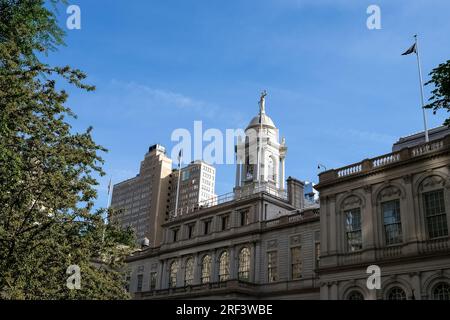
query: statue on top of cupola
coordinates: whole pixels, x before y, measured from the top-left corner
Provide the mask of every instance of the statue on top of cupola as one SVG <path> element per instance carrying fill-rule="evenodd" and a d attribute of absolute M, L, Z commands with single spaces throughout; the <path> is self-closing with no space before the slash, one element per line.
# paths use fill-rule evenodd
<path fill-rule="evenodd" d="M 260 102 L 259 100 L 260 109 L 260 113 L 263 114 L 265 113 L 265 98 L 267 95 L 267 91 L 265 90 L 264 89 L 261 93 Z"/>

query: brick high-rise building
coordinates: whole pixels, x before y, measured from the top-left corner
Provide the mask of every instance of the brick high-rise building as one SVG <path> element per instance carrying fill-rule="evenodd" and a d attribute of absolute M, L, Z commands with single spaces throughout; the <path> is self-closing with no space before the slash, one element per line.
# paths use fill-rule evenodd
<path fill-rule="evenodd" d="M 135 231 L 138 242 L 140 242 L 145 238 L 149 239 L 149 246 L 154 247 L 159 246 L 162 238 L 162 231 L 160 226 L 165 222 L 166 218 L 168 190 L 168 186 L 172 169 L 172 160 L 166 155 L 164 146 L 158 145 L 153 145 L 149 149 L 144 159 L 141 163 L 139 174 L 135 177 L 124 181 L 114 185 L 112 196 L 111 207 L 119 210 L 117 214 L 110 219 L 116 219 L 122 227 L 130 227 Z"/>

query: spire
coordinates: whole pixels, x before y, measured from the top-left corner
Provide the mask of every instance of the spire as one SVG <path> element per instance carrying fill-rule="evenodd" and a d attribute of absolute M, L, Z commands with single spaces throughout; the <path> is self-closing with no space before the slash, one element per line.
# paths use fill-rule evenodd
<path fill-rule="evenodd" d="M 259 103 L 260 107 L 260 115 L 265 114 L 265 98 L 267 95 L 267 93 L 265 89 L 264 91 L 262 91 Z"/>

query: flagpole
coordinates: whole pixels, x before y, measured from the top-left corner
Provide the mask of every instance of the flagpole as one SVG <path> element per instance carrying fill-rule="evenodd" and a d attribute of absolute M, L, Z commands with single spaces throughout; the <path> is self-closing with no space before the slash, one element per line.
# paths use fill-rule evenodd
<path fill-rule="evenodd" d="M 110 202 L 112 194 L 111 189 L 112 183 L 112 179 L 111 177 L 108 185 L 107 205 L 106 206 L 107 210 L 108 209 L 110 205 Z"/>
<path fill-rule="evenodd" d="M 110 205 L 110 201 L 112 193 L 111 190 L 112 182 L 112 178 L 110 178 L 108 186 L 107 202 L 106 209 L 106 219 L 108 219 L 108 210 Z M 106 225 L 105 216 L 103 222 L 104 224 L 102 232 L 102 244 L 104 243 L 105 237 Z"/>
<path fill-rule="evenodd" d="M 424 100 L 423 85 L 422 73 L 420 60 L 418 43 L 418 39 L 417 35 L 414 35 L 416 48 L 416 52 L 417 60 L 419 75 L 420 87 L 421 99 L 423 115 L 423 119 L 425 132 L 425 142 L 428 143 L 429 141 L 429 136 L 427 126 L 427 121 L 426 114 L 424 106 L 425 106 Z"/>
<path fill-rule="evenodd" d="M 176 201 L 175 202 L 175 212 L 174 216 L 176 217 L 177 216 L 178 204 L 180 184 L 181 174 L 181 163 L 182 155 L 182 151 L 181 149 L 179 154 L 178 161 L 178 170 L 179 168 L 177 183 Z"/>

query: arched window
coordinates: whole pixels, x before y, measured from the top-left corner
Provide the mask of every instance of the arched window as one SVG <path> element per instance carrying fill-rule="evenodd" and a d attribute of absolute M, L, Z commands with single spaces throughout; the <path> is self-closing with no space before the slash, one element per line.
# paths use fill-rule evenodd
<path fill-rule="evenodd" d="M 210 282 L 211 274 L 211 258 L 209 255 L 205 255 L 202 260 L 201 279 L 201 281 L 204 285 L 204 283 L 208 283 Z"/>
<path fill-rule="evenodd" d="M 194 280 L 194 262 L 193 258 L 189 258 L 186 260 L 185 267 L 185 286 L 192 285 Z"/>
<path fill-rule="evenodd" d="M 250 250 L 246 247 L 245 247 L 240 251 L 239 256 L 239 270 L 238 277 L 241 281 L 242 280 L 248 281 L 250 277 Z"/>
<path fill-rule="evenodd" d="M 229 278 L 229 256 L 227 251 L 225 251 L 220 255 L 219 262 L 219 281 L 227 281 Z"/>
<path fill-rule="evenodd" d="M 170 272 L 169 283 L 169 287 L 176 287 L 177 283 L 177 277 L 179 266 L 178 261 L 173 261 L 170 266 Z"/>
<path fill-rule="evenodd" d="M 390 289 L 387 294 L 387 300 L 406 300 L 406 294 L 404 290 L 402 288 L 398 287 L 394 287 Z"/>
<path fill-rule="evenodd" d="M 442 282 L 435 285 L 432 291 L 432 299 L 435 300 L 450 300 L 450 285 L 447 283 Z"/>
<path fill-rule="evenodd" d="M 358 291 L 354 290 L 355 291 L 351 291 L 347 296 L 347 300 L 364 300 L 364 297 L 362 293 Z"/>

